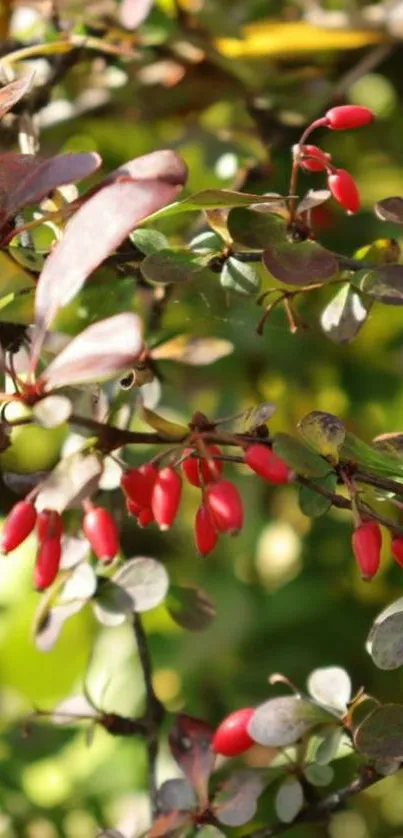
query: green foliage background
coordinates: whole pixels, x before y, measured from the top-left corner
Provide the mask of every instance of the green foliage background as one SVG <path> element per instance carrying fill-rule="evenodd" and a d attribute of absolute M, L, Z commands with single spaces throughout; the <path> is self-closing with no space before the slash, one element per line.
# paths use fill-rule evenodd
<path fill-rule="evenodd" d="M 246 525 L 238 539 L 223 539 L 214 555 L 204 562 L 194 556 L 192 526 L 198 493 L 188 487 L 178 524 L 167 536 L 125 524 L 124 539 L 128 555 L 151 555 L 164 561 L 174 582 L 203 585 L 215 600 L 218 616 L 209 630 L 196 635 L 180 631 L 162 607 L 146 616 L 158 694 L 171 710 L 182 708 L 215 724 L 231 709 L 260 702 L 277 690 L 268 686 L 267 675 L 280 670 L 301 688 L 312 668 L 336 663 L 349 671 L 356 689 L 362 685 L 383 700 L 401 700 L 403 681 L 401 672 L 378 672 L 363 648 L 371 620 L 383 606 L 402 593 L 403 575 L 384 550 L 382 570 L 370 586 L 360 581 L 350 550 L 351 518 L 337 509 L 313 522 L 300 513 L 294 487 L 274 489 L 239 468 L 232 473 L 246 500 Z M 286 191 L 291 148 L 303 125 L 331 102 L 335 87 L 371 47 L 283 55 L 280 40 L 278 56 L 188 64 L 182 81 L 170 87 L 163 84 L 146 85 L 136 68 L 123 64 L 128 83 L 111 89 L 110 104 L 41 131 L 41 152 L 94 149 L 101 153 L 106 170 L 158 147 L 175 147 L 190 167 L 189 190 L 234 186 L 244 166 L 252 167 L 244 183 L 249 191 Z M 146 807 L 146 771 L 142 743 L 113 739 L 101 729 L 88 749 L 83 732 L 34 724 L 28 738 L 21 737 L 21 720 L 33 705 L 48 709 L 80 686 L 98 625 L 87 610 L 70 621 L 54 650 L 47 655 L 36 651 L 31 639 L 31 622 L 39 597 L 31 591 L 32 542 L 0 563 L 0 695 L 2 739 L 0 745 L 0 838 L 84 838 L 95 834 L 96 825 L 126 824 L 129 833 L 144 822 Z M 177 293 L 165 316 L 160 334 L 186 329 L 233 340 L 235 353 L 211 367 L 197 369 L 164 363 L 160 411 L 186 422 L 195 408 L 214 416 L 228 415 L 267 400 L 278 404 L 270 429 L 294 432 L 298 419 L 314 408 L 339 414 L 351 431 L 368 441 L 376 434 L 402 430 L 403 320 L 401 310 L 378 305 L 356 342 L 343 349 L 325 338 L 316 324 L 325 296 L 310 297 L 301 309 L 309 328 L 290 336 L 283 313 L 275 310 L 261 339 L 255 334 L 259 310 L 251 298 L 227 299 L 222 290 L 210 294 L 207 303 L 202 288 L 191 286 Z M 347 218 L 333 204 L 329 208 L 329 225 L 317 237 L 330 248 L 346 254 L 378 237 L 400 233 L 374 218 L 372 202 L 403 191 L 402 47 L 397 44 L 381 64 L 347 89 L 347 101 L 373 106 L 379 119 L 365 131 L 326 135 L 323 146 L 358 179 L 364 206 L 358 217 Z M 348 811 L 335 816 L 327 833 L 336 838 L 403 835 L 403 777 L 395 775 L 352 802 Z M 235 35 L 239 25 L 273 16 L 278 22 L 298 13 L 298 4 L 257 0 L 207 0 L 200 15 L 209 37 Z M 155 34 L 145 65 L 169 51 L 180 27 L 169 2 L 158 3 L 143 31 Z M 177 242 L 186 241 L 200 226 L 195 214 L 160 224 Z M 85 88 L 89 65 L 84 61 L 71 72 L 61 91 L 71 101 Z M 245 92 L 261 104 L 259 128 L 245 107 Z M 162 749 L 161 778 L 171 777 L 173 767 L 166 749 Z M 324 826 L 299 827 L 300 836 L 324 836 Z M 338 779 L 350 777 L 348 756 L 338 766 Z M 74 331 L 78 309 L 70 308 L 64 323 Z M 320 175 L 305 178 L 306 187 L 323 185 Z M 120 60 L 110 61 L 109 75 L 123 71 Z M 152 454 L 146 449 L 133 453 L 133 462 Z M 98 300 L 92 300 L 91 316 L 99 317 Z M 327 8 L 341 9 L 349 4 L 333 2 Z M 5 491 L 3 513 L 12 501 Z M 110 503 L 120 505 L 117 492 Z"/>

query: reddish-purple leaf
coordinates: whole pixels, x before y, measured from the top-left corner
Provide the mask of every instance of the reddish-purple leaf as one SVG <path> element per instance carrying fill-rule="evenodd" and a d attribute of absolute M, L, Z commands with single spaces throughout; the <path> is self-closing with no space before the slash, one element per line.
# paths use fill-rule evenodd
<path fill-rule="evenodd" d="M 162 168 L 155 167 L 154 179 L 138 182 L 125 178 L 122 170 L 122 179 L 105 185 L 82 206 L 67 225 L 63 239 L 54 249 L 48 258 L 38 281 L 35 306 L 37 331 L 33 344 L 33 360 L 37 359 L 45 333 L 60 307 L 66 305 L 80 290 L 87 278 L 146 216 L 167 204 L 175 197 L 183 184 L 172 162 L 166 165 L 164 180 Z"/>
<path fill-rule="evenodd" d="M 263 789 L 263 781 L 259 774 L 255 771 L 249 771 L 245 770 L 234 774 L 226 781 L 219 791 L 214 803 L 214 812 L 219 821 L 225 825 L 233 827 L 241 826 L 245 824 L 253 818 L 256 812 L 257 804 L 257 800 Z"/>
<path fill-rule="evenodd" d="M 33 73 L 22 77 L 8 84 L 0 90 L 0 119 L 22 98 L 32 85 L 33 77 Z"/>
<path fill-rule="evenodd" d="M 119 8 L 119 14 L 120 20 L 124 27 L 131 30 L 135 29 L 146 19 L 153 4 L 153 0 L 123 0 Z"/>
<path fill-rule="evenodd" d="M 169 741 L 172 754 L 182 770 L 186 778 L 195 790 L 201 805 L 206 805 L 208 798 L 208 781 L 216 758 L 211 748 L 213 733 L 212 729 L 203 721 L 181 713 L 177 718 L 176 723 L 170 732 Z"/>
<path fill-rule="evenodd" d="M 94 152 L 71 153 L 63 154 L 47 159 L 35 156 L 9 152 L 0 155 L 0 189 L 2 214 L 6 213 L 6 217 L 11 218 L 23 207 L 38 203 L 54 189 L 64 184 L 78 181 L 90 175 L 99 168 L 101 161 L 100 156 Z"/>
<path fill-rule="evenodd" d="M 180 156 L 171 150 L 167 149 L 163 149 L 132 159 L 124 164 L 107 176 L 106 181 L 115 180 L 127 177 L 136 181 L 156 181 L 180 188 L 186 183 L 188 171 L 186 165 Z"/>
<path fill-rule="evenodd" d="M 147 838 L 164 838 L 164 836 L 173 835 L 179 832 L 190 825 L 191 820 L 191 816 L 189 813 L 177 811 L 172 811 L 168 813 L 160 815 L 154 822 L 150 830 L 147 834 Z"/>
<path fill-rule="evenodd" d="M 97 322 L 86 329 L 69 343 L 67 347 L 56 357 L 42 374 L 41 379 L 45 384 L 45 390 L 49 391 L 68 385 L 74 385 L 101 381 L 123 373 L 134 364 L 143 348 L 141 333 L 141 321 L 137 315 L 130 313 L 122 313 L 110 318 Z"/>

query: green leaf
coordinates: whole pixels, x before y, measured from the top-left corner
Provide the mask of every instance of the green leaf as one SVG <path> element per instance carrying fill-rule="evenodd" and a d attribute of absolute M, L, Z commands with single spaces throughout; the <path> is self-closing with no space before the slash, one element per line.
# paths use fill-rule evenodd
<path fill-rule="evenodd" d="M 306 486 L 300 486 L 299 491 L 299 505 L 302 513 L 308 517 L 316 518 L 321 516 L 329 510 L 332 504 L 331 500 L 315 491 L 315 490 Z M 322 488 L 334 493 L 337 485 L 337 475 L 334 471 L 320 478 L 311 478 L 311 481 L 320 488 Z"/>
<path fill-rule="evenodd" d="M 393 456 L 389 453 L 377 450 L 374 446 L 369 445 L 361 440 L 353 434 L 348 432 L 344 442 L 340 450 L 340 456 L 344 459 L 351 460 L 369 470 L 388 476 L 403 476 L 403 467 L 398 458 Z"/>
<path fill-rule="evenodd" d="M 338 273 L 338 263 L 334 256 L 315 242 L 307 241 L 296 243 L 285 242 L 281 241 L 272 243 L 263 253 L 263 262 L 268 271 L 277 279 L 287 284 L 295 286 L 309 285 L 319 283 L 323 284 L 333 278 Z"/>
<path fill-rule="evenodd" d="M 223 288 L 246 295 L 258 294 L 260 287 L 260 277 L 256 265 L 244 262 L 231 257 L 226 260 L 221 272 L 220 279 L 220 283 Z"/>
<path fill-rule="evenodd" d="M 286 244 L 286 224 L 283 218 L 272 213 L 266 213 L 240 208 L 235 208 L 229 213 L 228 220 L 228 229 L 234 241 L 241 244 L 254 249 L 265 249 L 268 245 L 283 240 Z"/>
<path fill-rule="evenodd" d="M 325 334 L 333 341 L 340 344 L 347 344 L 355 338 L 366 321 L 372 306 L 373 302 L 362 298 L 349 284 L 345 284 L 337 293 L 323 311 L 321 317 L 321 326 Z"/>
<path fill-rule="evenodd" d="M 318 453 L 325 457 L 331 458 L 332 462 L 338 463 L 339 458 L 339 451 L 340 447 L 344 441 L 346 433 L 343 422 L 336 416 L 322 411 L 313 411 L 300 420 L 297 427 L 304 440 Z"/>
<path fill-rule="evenodd" d="M 209 189 L 194 193 L 181 201 L 177 201 L 148 216 L 147 221 L 153 220 L 157 218 L 165 217 L 175 215 L 179 213 L 200 211 L 208 209 L 238 207 L 244 207 L 256 204 L 260 204 L 273 207 L 281 205 L 283 201 L 282 197 L 277 195 L 271 196 L 257 195 L 248 193 L 244 193 L 228 190 Z"/>
<path fill-rule="evenodd" d="M 147 256 L 169 248 L 169 242 L 165 235 L 156 230 L 143 228 L 139 228 L 130 233 L 130 238 L 133 244 L 143 253 L 147 255 Z"/>
<path fill-rule="evenodd" d="M 163 601 L 167 593 L 169 585 L 169 578 L 164 565 L 152 558 L 144 557 L 137 557 L 128 560 L 120 570 L 113 576 L 113 581 L 123 589 L 132 601 L 132 609 L 138 612 L 144 612 L 153 609 Z"/>
<path fill-rule="evenodd" d="M 294 744 L 309 731 L 323 724 L 334 723 L 335 716 L 315 703 L 297 696 L 286 696 L 269 700 L 257 708 L 248 725 L 248 731 L 253 740 L 264 746 L 285 747 Z"/>
<path fill-rule="evenodd" d="M 118 627 L 101 629 L 97 633 L 90 660 L 85 677 L 85 691 L 93 705 L 104 712 L 114 712 L 127 717 L 135 716 L 138 712 L 140 703 L 143 698 L 144 689 L 137 647 L 134 638 L 133 628 L 129 620 Z"/>
<path fill-rule="evenodd" d="M 395 264 L 390 265 L 386 265 L 371 271 L 360 271 L 356 278 L 359 283 L 360 290 L 367 295 L 385 304 L 398 306 L 403 304 L 403 265 Z"/>
<path fill-rule="evenodd" d="M 208 627 L 215 618 L 216 612 L 214 604 L 205 590 L 201 588 L 197 588 L 177 586 L 171 586 L 166 604 L 168 611 L 176 623 L 182 627 L 191 631 L 199 631 Z"/>
<path fill-rule="evenodd" d="M 275 810 L 279 820 L 285 823 L 292 823 L 304 805 L 304 796 L 301 784 L 295 777 L 289 777 L 279 786 L 275 799 Z"/>
<path fill-rule="evenodd" d="M 225 244 L 224 241 L 218 233 L 212 230 L 207 230 L 197 235 L 190 241 L 189 246 L 193 251 L 204 254 L 221 252 Z"/>
<path fill-rule="evenodd" d="M 343 734 L 342 728 L 340 726 L 333 729 L 329 730 L 323 738 L 318 747 L 315 754 L 315 762 L 319 765 L 326 765 L 332 761 L 336 757 L 341 741 Z"/>
<path fill-rule="evenodd" d="M 377 216 L 382 220 L 398 224 L 403 224 L 403 197 L 390 197 L 380 201 L 375 204 L 375 211 Z"/>
<path fill-rule="evenodd" d="M 372 625 L 366 644 L 366 649 L 371 656 L 376 666 L 383 670 L 390 670 L 395 669 L 403 665 L 403 596 L 380 613 Z"/>
<path fill-rule="evenodd" d="M 355 748 L 371 759 L 403 759 L 403 705 L 397 704 L 387 704 L 380 707 L 368 716 L 355 732 L 354 737 Z"/>
<path fill-rule="evenodd" d="M 307 780 L 310 784 L 316 787 L 324 787 L 328 785 L 333 781 L 334 775 L 333 769 L 328 765 L 323 765 L 312 763 L 305 768 L 304 773 Z"/>
<path fill-rule="evenodd" d="M 133 611 L 133 601 L 131 597 L 125 589 L 111 580 L 103 580 L 98 588 L 96 595 L 93 601 L 93 608 L 96 619 L 103 625 L 113 627 L 122 624 Z"/>
<path fill-rule="evenodd" d="M 273 446 L 276 453 L 284 459 L 286 463 L 298 473 L 304 476 L 313 477 L 322 477 L 326 475 L 331 471 L 331 467 L 328 462 L 318 455 L 313 452 L 299 440 L 285 433 L 279 433 L 274 437 Z"/>
<path fill-rule="evenodd" d="M 141 272 L 146 280 L 152 283 L 163 285 L 174 283 L 183 283 L 191 281 L 196 275 L 199 279 L 204 272 L 206 276 L 210 276 L 210 272 L 199 262 L 195 256 L 186 251 L 175 251 L 167 249 L 152 253 L 141 262 L 140 268 Z"/>

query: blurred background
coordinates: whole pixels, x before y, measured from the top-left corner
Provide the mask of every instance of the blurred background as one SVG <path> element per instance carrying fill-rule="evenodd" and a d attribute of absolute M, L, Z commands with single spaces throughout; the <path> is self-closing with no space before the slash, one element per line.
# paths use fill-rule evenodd
<path fill-rule="evenodd" d="M 372 107 L 378 119 L 363 131 L 317 135 L 324 148 L 357 179 L 364 204 L 359 216 L 348 218 L 332 200 L 315 214 L 317 240 L 345 255 L 381 236 L 403 237 L 398 227 L 377 220 L 372 203 L 385 197 L 403 194 L 403 3 L 324 0 L 157 0 L 138 31 L 126 31 L 127 44 L 139 52 L 136 62 L 95 51 L 79 55 L 39 116 L 42 154 L 95 149 L 102 155 L 106 172 L 134 156 L 162 147 L 176 148 L 190 166 L 189 191 L 213 187 L 279 192 L 287 191 L 291 149 L 305 125 L 334 103 L 349 102 Z M 199 494 L 188 486 L 178 523 L 168 535 L 124 521 L 124 546 L 128 555 L 152 555 L 165 563 L 174 583 L 202 585 L 216 603 L 217 617 L 209 629 L 196 635 L 179 629 L 163 606 L 146 615 L 158 697 L 173 711 L 181 708 L 214 724 L 237 707 L 258 703 L 279 691 L 268 684 L 269 673 L 282 672 L 302 689 L 312 668 L 334 664 L 347 668 L 356 689 L 363 686 L 382 700 L 402 701 L 403 675 L 378 671 L 363 648 L 373 616 L 403 592 L 403 573 L 385 553 L 381 572 L 369 586 L 360 581 L 350 550 L 351 517 L 338 509 L 315 521 L 302 515 L 293 487 L 271 489 L 241 467 L 227 470 L 244 495 L 247 524 L 237 539 L 223 539 L 211 558 L 197 559 L 193 542 L 193 520 Z M 146 759 L 141 741 L 116 739 L 99 729 L 89 747 L 85 729 L 33 724 L 24 739 L 22 721 L 33 708 L 51 709 L 69 694 L 81 691 L 90 653 L 101 630 L 88 608 L 69 621 L 53 651 L 41 654 L 32 641 L 32 620 L 40 598 L 30 587 L 34 543 L 28 542 L 0 565 L 0 838 L 88 838 L 100 827 L 115 826 L 128 836 L 140 833 L 147 823 Z M 173 294 L 157 336 L 183 331 L 229 339 L 235 346 L 232 356 L 200 369 L 164 362 L 158 368 L 163 379 L 155 400 L 164 416 L 187 422 L 195 409 L 214 417 L 231 415 L 267 400 L 277 404 L 269 429 L 292 432 L 302 415 L 316 409 L 337 413 L 352 431 L 369 442 L 376 434 L 403 430 L 403 318 L 399 308 L 377 305 L 359 337 L 347 347 L 331 343 L 317 325 L 327 292 L 310 296 L 300 309 L 308 327 L 291 336 L 283 312 L 275 310 L 260 338 L 255 329 L 261 312 L 252 296 L 234 296 L 192 285 Z M 16 45 L 52 42 L 56 25 L 113 41 L 123 37 L 118 5 L 114 0 L 21 2 L 4 5 L 3 37 L 14 38 Z M 288 835 L 351 838 L 403 836 L 403 775 L 397 773 L 354 800 L 325 827 L 313 825 L 289 831 Z M 160 223 L 160 229 L 179 245 L 203 229 L 203 218 L 187 214 Z M 122 689 L 98 687 L 93 692 L 102 709 L 122 710 Z M 134 658 L 130 674 L 133 709 L 142 701 L 141 677 Z M 158 766 L 161 781 L 176 774 L 165 745 Z M 120 649 L 122 629 L 108 629 L 102 641 Z M 61 326 L 74 331 L 79 302 L 65 313 Z M 300 190 L 324 187 L 322 174 L 306 176 Z M 337 782 L 350 778 L 348 755 L 338 761 Z M 3 149 L 15 148 L 15 137 L 6 122 L 1 139 Z M 127 452 L 132 463 L 140 462 L 156 452 L 146 449 Z M 0 495 L 4 515 L 13 499 L 5 488 Z M 46 75 L 47 54 L 32 65 Z M 119 507 L 118 491 L 109 500 Z"/>

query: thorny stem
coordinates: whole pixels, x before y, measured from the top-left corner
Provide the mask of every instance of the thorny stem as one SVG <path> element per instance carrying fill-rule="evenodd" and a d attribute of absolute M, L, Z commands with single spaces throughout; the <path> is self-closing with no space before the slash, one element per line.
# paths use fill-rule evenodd
<path fill-rule="evenodd" d="M 148 775 L 151 809 L 151 813 L 153 820 L 158 814 L 158 791 L 156 771 L 158 752 L 158 731 L 164 715 L 164 708 L 155 693 L 152 680 L 152 664 L 146 635 L 140 615 L 134 611 L 133 626 L 144 680 L 146 696 L 146 707 L 145 720 L 147 727 L 147 733 L 146 737 L 148 760 Z"/>

